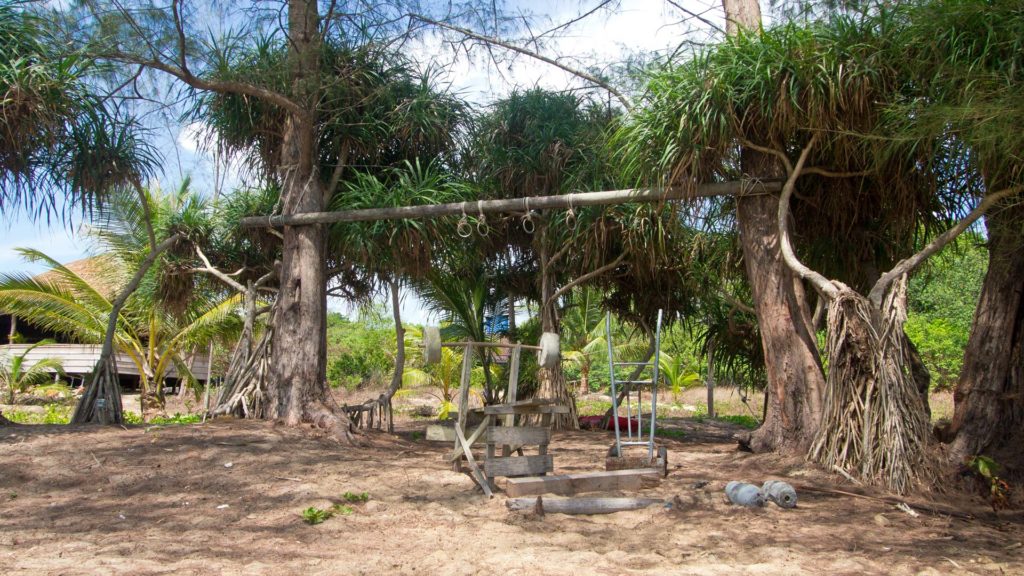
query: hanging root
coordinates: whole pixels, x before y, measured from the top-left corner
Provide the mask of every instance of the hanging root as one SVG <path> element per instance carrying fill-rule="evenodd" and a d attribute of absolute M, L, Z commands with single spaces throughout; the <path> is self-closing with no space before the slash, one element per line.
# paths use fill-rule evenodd
<path fill-rule="evenodd" d="M 124 421 L 121 397 L 116 365 L 113 355 L 101 356 L 94 369 L 92 377 L 83 397 L 79 402 L 71 420 L 71 424 L 80 424 L 93 423 L 123 425 Z"/>
<path fill-rule="evenodd" d="M 822 464 L 829 469 L 838 469 L 853 473 L 870 482 L 878 483 L 897 493 L 905 493 L 925 472 L 925 452 L 928 435 L 928 424 L 921 399 L 910 371 L 903 325 L 906 319 L 906 276 L 893 284 L 879 312 L 874 310 L 869 300 L 846 288 L 829 305 L 827 352 L 829 361 L 828 376 L 821 426 L 809 452 L 809 458 Z"/>
<path fill-rule="evenodd" d="M 316 402 L 310 403 L 305 407 L 301 422 L 310 424 L 315 428 L 326 430 L 333 436 L 350 444 L 359 445 L 365 444 L 364 438 L 347 414 L 344 407 L 328 405 L 334 402 L 329 400 L 325 402 Z"/>
<path fill-rule="evenodd" d="M 266 395 L 272 337 L 273 330 L 268 326 L 257 344 L 252 346 L 252 331 L 247 327 L 233 353 L 225 378 L 225 383 L 218 397 L 216 406 L 210 410 L 208 417 L 223 415 L 232 415 L 237 417 L 258 419 L 266 416 Z"/>
<path fill-rule="evenodd" d="M 354 428 L 385 430 L 390 433 L 394 433 L 393 408 L 391 398 L 388 394 L 382 394 L 376 399 L 371 399 L 361 404 L 353 405 L 343 405 L 342 407 Z"/>

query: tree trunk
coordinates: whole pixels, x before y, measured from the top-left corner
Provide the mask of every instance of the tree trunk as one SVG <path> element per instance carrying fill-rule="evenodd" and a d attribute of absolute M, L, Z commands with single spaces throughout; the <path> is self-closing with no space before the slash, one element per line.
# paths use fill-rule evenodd
<path fill-rule="evenodd" d="M 776 218 L 778 200 L 773 194 L 737 198 L 737 219 L 748 279 L 751 285 L 760 332 L 767 376 L 767 397 L 764 423 L 750 436 L 749 447 L 757 452 L 783 450 L 806 451 L 816 432 L 821 418 L 821 400 L 825 383 L 812 325 L 812 314 L 801 282 L 791 272 L 781 259 Z M 765 176 L 763 171 L 747 172 L 754 177 Z M 745 164 L 757 165 L 761 158 Z M 745 159 L 754 154 L 744 153 Z"/>
<path fill-rule="evenodd" d="M 330 396 L 326 380 L 326 298 L 325 239 L 322 224 L 284 227 L 280 282 L 272 347 L 271 377 L 268 386 L 268 416 L 291 426 L 306 423 L 331 429 L 347 438 L 351 431 L 348 420 Z M 309 0 L 290 0 L 288 7 L 289 65 L 294 98 L 305 107 L 306 114 L 290 113 L 284 128 L 280 171 L 283 215 L 322 211 L 325 204 L 325 194 L 316 167 L 318 156 L 316 148 L 315 111 L 319 88 L 319 55 L 320 45 L 317 2 Z"/>
<path fill-rule="evenodd" d="M 560 361 L 553 370 L 541 367 L 538 373 L 540 384 L 536 397 L 555 400 L 569 407 L 569 413 L 552 415 L 552 424 L 555 430 L 579 430 L 578 416 L 574 397 L 569 392 Z M 543 332 L 560 333 L 560 320 L 558 316 L 557 302 L 550 297 L 554 292 L 554 279 L 548 268 L 548 252 L 542 231 L 540 248 L 541 262 L 541 323 Z"/>
<path fill-rule="evenodd" d="M 1024 473 L 1024 263 L 1024 204 L 994 209 L 987 218 L 989 242 L 989 265 L 976 311 L 959 381 L 954 393 L 954 416 L 947 435 L 952 438 L 951 455 L 955 462 L 970 456 L 982 454 L 991 457 L 1017 475 Z"/>
<path fill-rule="evenodd" d="M 747 274 L 752 290 L 765 360 L 767 377 L 765 415 L 762 425 L 749 437 L 749 447 L 755 451 L 806 450 L 815 435 L 821 416 L 821 399 L 825 383 L 812 325 L 812 317 L 802 283 L 792 273 L 780 256 L 777 219 L 778 200 L 773 194 L 737 197 L 737 221 Z M 722 0 L 728 36 L 736 35 L 742 29 L 757 30 L 761 24 L 761 12 L 757 0 Z M 744 150 L 742 154 L 743 173 L 752 178 L 777 178 L 783 175 L 778 160 L 759 152 Z"/>
<path fill-rule="evenodd" d="M 757 0 L 722 0 L 726 21 L 726 31 L 729 36 L 736 35 L 741 28 L 756 29 L 761 25 L 761 11 Z"/>
<path fill-rule="evenodd" d="M 405 345 L 404 338 L 405 332 L 401 317 L 400 308 L 400 300 L 399 285 L 396 279 L 393 278 L 389 280 L 389 285 L 392 297 L 393 317 L 395 323 L 396 337 L 396 346 L 395 369 L 393 373 L 390 385 L 386 393 L 388 402 L 401 387 L 404 373 L 405 351 Z"/>

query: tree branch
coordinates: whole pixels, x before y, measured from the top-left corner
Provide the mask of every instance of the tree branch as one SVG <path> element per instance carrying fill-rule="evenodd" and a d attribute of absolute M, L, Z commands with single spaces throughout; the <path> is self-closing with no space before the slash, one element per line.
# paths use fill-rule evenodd
<path fill-rule="evenodd" d="M 808 167 L 803 169 L 802 174 L 814 174 L 829 178 L 847 178 L 864 177 L 872 175 L 874 171 L 870 170 L 839 172 L 831 171 L 821 167 Z"/>
<path fill-rule="evenodd" d="M 954 226 L 935 238 L 919 252 L 899 262 L 890 270 L 882 275 L 872 288 L 868 296 L 870 301 L 877 306 L 881 306 L 881 301 L 892 282 L 906 274 L 913 272 L 924 261 L 950 243 L 983 215 L 991 207 L 1002 200 L 1024 191 L 1024 185 L 1017 185 L 986 195 L 976 208 Z"/>
<path fill-rule="evenodd" d="M 786 265 L 801 278 L 808 280 L 817 291 L 826 297 L 833 299 L 838 295 L 839 290 L 833 283 L 819 273 L 811 269 L 798 260 L 793 250 L 789 233 L 789 204 L 795 187 L 795 183 L 801 174 L 803 167 L 812 148 L 817 141 L 820 133 L 815 133 L 802 151 L 794 168 L 789 160 L 779 151 L 769 152 L 781 157 L 789 170 L 789 174 L 781 192 L 778 207 L 778 218 L 779 242 L 780 252 Z"/>
<path fill-rule="evenodd" d="M 597 269 L 591 271 L 577 278 L 563 286 L 548 298 L 546 305 L 553 304 L 558 298 L 566 293 L 573 288 L 591 279 L 616 268 L 625 258 L 625 253 L 622 253 L 616 260 Z"/>
<path fill-rule="evenodd" d="M 97 56 L 107 60 L 144 66 L 165 73 L 174 77 L 194 88 L 220 93 L 229 93 L 246 95 L 254 97 L 276 105 L 308 121 L 309 113 L 297 103 L 284 95 L 248 83 L 236 81 L 208 80 L 195 76 L 189 71 L 158 60 L 141 58 L 137 56 L 120 52 L 107 52 Z"/>
<path fill-rule="evenodd" d="M 475 39 L 490 45 L 495 45 L 511 51 L 519 53 L 556 67 L 606 90 L 617 98 L 627 110 L 631 110 L 633 106 L 628 97 L 605 81 L 598 78 L 586 72 L 573 68 L 553 59 L 495 37 L 479 34 L 469 29 L 435 20 L 422 15 L 413 13 L 408 17 L 432 25 L 459 33 L 467 37 Z"/>
<path fill-rule="evenodd" d="M 196 270 L 210 274 L 217 278 L 240 293 L 246 293 L 246 287 L 218 269 L 212 266 L 208 259 L 199 246 L 195 245 L 194 247 L 198 257 L 201 259 L 206 267 Z"/>

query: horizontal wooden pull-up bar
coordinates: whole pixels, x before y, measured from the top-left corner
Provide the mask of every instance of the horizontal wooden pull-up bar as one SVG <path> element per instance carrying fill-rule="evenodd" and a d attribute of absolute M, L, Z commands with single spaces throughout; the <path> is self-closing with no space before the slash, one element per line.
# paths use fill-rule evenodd
<path fill-rule="evenodd" d="M 327 212 L 315 212 L 287 215 L 261 216 L 246 217 L 241 220 L 242 227 L 274 227 L 394 219 L 413 219 L 460 215 L 476 216 L 481 214 L 526 212 L 530 210 L 557 209 L 638 202 L 649 203 L 676 199 L 780 192 L 783 183 L 775 181 L 734 181 L 699 185 L 694 189 L 679 187 L 660 189 L 633 189 L 565 194 L 559 195 L 437 204 Z"/>

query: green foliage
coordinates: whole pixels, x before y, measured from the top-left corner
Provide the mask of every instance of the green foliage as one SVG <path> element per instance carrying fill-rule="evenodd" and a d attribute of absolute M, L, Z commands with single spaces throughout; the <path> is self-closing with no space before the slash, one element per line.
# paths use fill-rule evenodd
<path fill-rule="evenodd" d="M 66 424 L 70 421 L 71 413 L 71 408 L 67 406 L 63 406 L 55 404 L 47 405 L 43 414 L 34 413 L 20 410 L 16 410 L 9 413 L 4 413 L 5 418 L 13 422 L 23 424 Z"/>
<path fill-rule="evenodd" d="M 673 395 L 677 397 L 684 390 L 695 387 L 700 386 L 703 382 L 698 373 L 684 364 L 684 359 L 680 356 L 673 356 L 665 352 L 661 352 L 659 359 L 659 366 L 660 374 L 670 389 Z"/>
<path fill-rule="evenodd" d="M 315 525 L 322 523 L 331 517 L 334 514 L 329 510 L 320 509 L 315 507 L 310 507 L 302 511 L 301 515 L 306 524 Z"/>
<path fill-rule="evenodd" d="M 352 514 L 355 510 L 351 507 L 340 503 L 336 503 L 327 509 L 322 509 L 314 507 L 310 507 L 302 511 L 301 515 L 305 523 L 312 525 L 320 524 L 337 515 L 347 516 Z M 346 501 L 354 503 L 363 503 L 368 501 L 369 497 L 368 493 L 354 494 L 350 492 L 346 492 L 344 496 Z"/>
<path fill-rule="evenodd" d="M 149 423 L 155 425 L 182 425 L 198 423 L 202 420 L 202 416 L 199 414 L 186 414 L 176 413 L 172 416 L 167 417 L 159 416 L 155 417 L 150 420 Z"/>
<path fill-rule="evenodd" d="M 8 390 L 8 404 L 15 404 L 15 393 L 25 393 L 31 388 L 40 386 L 51 381 L 54 372 L 60 375 L 64 374 L 61 360 L 54 358 L 44 358 L 37 361 L 31 366 L 26 368 L 25 363 L 28 354 L 37 347 L 53 343 L 53 340 L 46 339 L 31 345 L 19 354 L 0 359 L 0 384 Z"/>
<path fill-rule="evenodd" d="M 366 382 L 380 383 L 386 374 L 393 369 L 396 352 L 395 334 L 393 327 L 374 326 L 363 322 L 354 322 L 336 313 L 330 313 L 327 322 L 328 361 L 327 376 L 330 386 L 354 389 Z"/>
<path fill-rule="evenodd" d="M 981 243 L 981 238 L 975 235 L 966 235 L 958 240 L 956 244 L 930 259 L 928 266 L 911 279 L 908 290 L 908 318 L 904 329 L 917 348 L 931 375 L 932 388 L 938 390 L 951 389 L 958 381 L 971 326 L 987 267 L 987 251 Z"/>
<path fill-rule="evenodd" d="M 978 476 L 987 486 L 987 496 L 994 511 L 1009 507 L 1009 499 L 1011 488 L 1009 484 L 999 476 L 1002 467 L 996 461 L 989 457 L 981 455 L 970 456 L 965 467 Z"/>
<path fill-rule="evenodd" d="M 740 415 L 720 415 L 716 417 L 716 420 L 733 423 L 749 429 L 755 429 L 760 426 L 760 422 L 754 416 L 738 414 Z"/>

